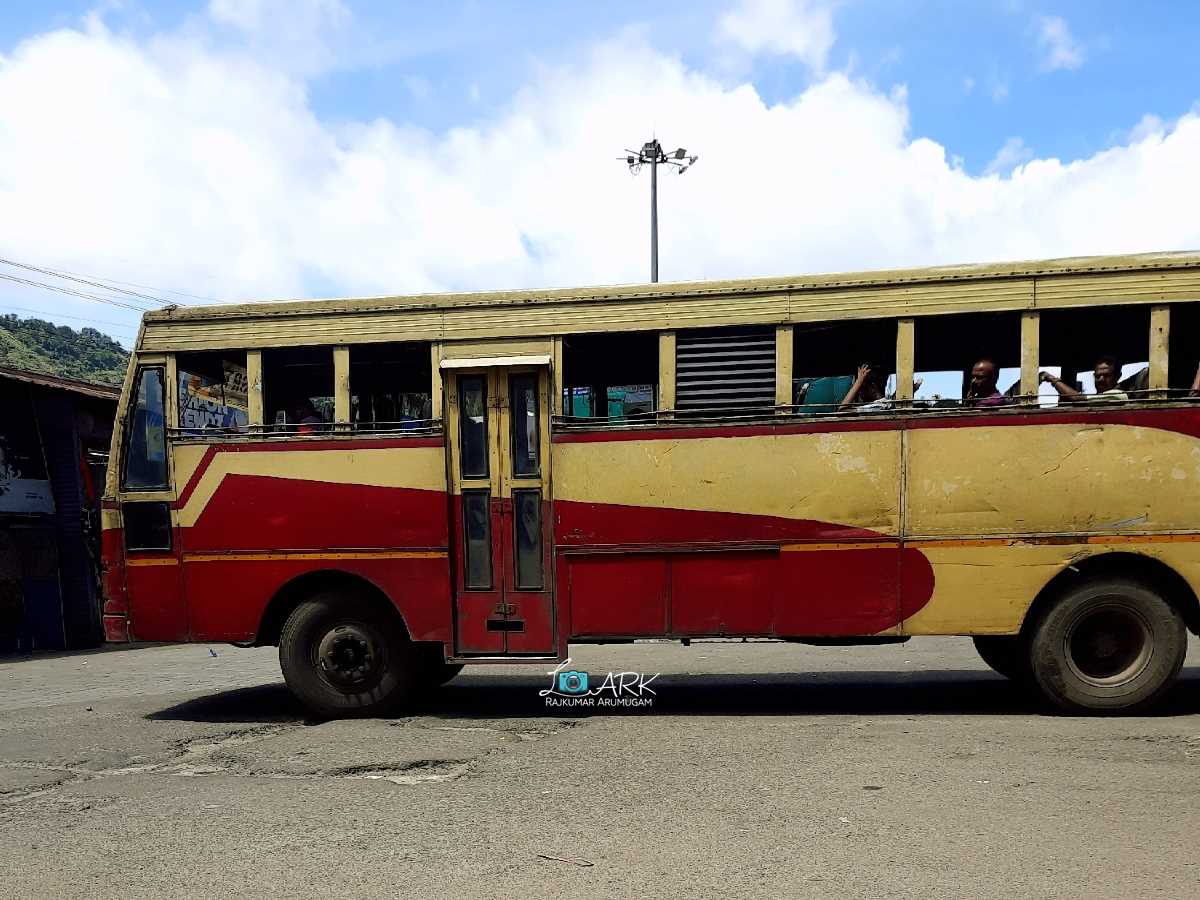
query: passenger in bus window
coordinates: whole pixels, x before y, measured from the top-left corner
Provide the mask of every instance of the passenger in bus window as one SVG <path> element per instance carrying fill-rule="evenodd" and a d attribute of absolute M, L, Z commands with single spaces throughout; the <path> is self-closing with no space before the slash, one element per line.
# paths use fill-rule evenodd
<path fill-rule="evenodd" d="M 297 423 L 296 434 L 313 434 L 326 429 L 324 420 L 317 414 L 310 400 L 301 398 L 295 406 L 293 412 L 293 421 Z"/>
<path fill-rule="evenodd" d="M 859 367 L 855 380 L 840 404 L 839 411 L 845 411 L 853 408 L 857 411 L 872 411 L 893 409 L 893 402 L 885 396 L 886 376 L 881 367 L 868 364 L 864 364 Z"/>
<path fill-rule="evenodd" d="M 1051 384 L 1065 402 L 1098 401 L 1128 401 L 1128 395 L 1118 387 L 1122 367 L 1113 356 L 1103 356 L 1096 362 L 1093 372 L 1096 391 L 1095 395 L 1087 395 L 1065 383 L 1062 379 L 1044 371 L 1040 373 L 1040 381 Z"/>
<path fill-rule="evenodd" d="M 1189 392 L 1189 396 L 1194 397 L 1200 396 L 1200 365 L 1197 369 Z"/>
<path fill-rule="evenodd" d="M 1005 405 L 1010 400 L 999 391 L 997 386 L 998 370 L 994 361 L 989 358 L 980 358 L 971 369 L 972 379 L 969 388 L 963 399 L 963 405 L 971 407 L 989 407 Z"/>

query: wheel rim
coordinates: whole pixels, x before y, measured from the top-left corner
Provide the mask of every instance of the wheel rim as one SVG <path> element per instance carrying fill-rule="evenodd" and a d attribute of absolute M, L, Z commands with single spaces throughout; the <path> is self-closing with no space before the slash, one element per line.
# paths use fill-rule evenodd
<path fill-rule="evenodd" d="M 374 686 L 378 681 L 385 664 L 382 642 L 372 629 L 361 623 L 341 623 L 332 627 L 323 635 L 316 648 L 317 669 L 324 680 L 337 690 L 345 692 L 366 690 Z"/>
<path fill-rule="evenodd" d="M 1074 619 L 1065 633 L 1065 657 L 1072 672 L 1080 679 L 1092 685 L 1106 687 L 1124 684 L 1136 678 L 1147 667 L 1153 652 L 1153 638 L 1150 626 L 1140 613 L 1123 604 L 1109 603 L 1086 610 Z"/>

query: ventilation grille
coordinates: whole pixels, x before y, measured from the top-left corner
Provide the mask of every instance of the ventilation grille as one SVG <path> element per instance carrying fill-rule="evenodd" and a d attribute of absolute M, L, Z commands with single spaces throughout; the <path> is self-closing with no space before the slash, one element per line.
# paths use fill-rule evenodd
<path fill-rule="evenodd" d="M 681 410 L 742 408 L 775 405 L 775 328 L 730 328 L 677 332 L 676 347 L 676 407 Z"/>

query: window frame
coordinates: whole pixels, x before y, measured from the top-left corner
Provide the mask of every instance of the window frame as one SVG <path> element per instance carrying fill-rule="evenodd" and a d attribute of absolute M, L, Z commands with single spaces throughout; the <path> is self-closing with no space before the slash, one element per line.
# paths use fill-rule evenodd
<path fill-rule="evenodd" d="M 254 389 L 251 371 L 251 356 L 254 351 L 242 348 L 210 350 L 180 350 L 171 355 L 172 367 L 167 374 L 172 380 L 173 395 L 168 412 L 169 422 L 167 432 L 170 440 L 211 442 L 225 439 L 243 437 L 254 433 L 262 427 L 256 429 L 252 410 Z M 246 425 L 242 426 L 225 426 L 210 428 L 197 428 L 185 426 L 182 421 L 184 409 L 180 392 L 180 373 L 188 370 L 180 368 L 180 358 L 204 354 L 218 355 L 224 360 L 230 357 L 243 356 L 247 383 Z M 227 408 L 238 408 L 229 404 L 221 404 Z"/>
<path fill-rule="evenodd" d="M 168 423 L 171 412 L 171 406 L 168 384 L 170 372 L 167 362 L 163 361 L 139 362 L 135 370 L 122 427 L 121 455 L 118 488 L 124 494 L 154 493 L 171 490 L 170 441 L 168 435 Z M 163 396 L 163 483 L 153 486 L 128 486 L 128 472 L 133 424 L 138 409 L 138 398 L 145 373 L 156 369 L 160 374 L 161 391 Z"/>

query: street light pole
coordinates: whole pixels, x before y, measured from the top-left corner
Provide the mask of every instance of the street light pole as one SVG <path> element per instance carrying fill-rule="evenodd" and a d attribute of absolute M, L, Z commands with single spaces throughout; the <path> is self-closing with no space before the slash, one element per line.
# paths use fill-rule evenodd
<path fill-rule="evenodd" d="M 658 233 L 657 210 L 657 170 L 658 162 L 657 155 L 651 159 L 650 167 L 651 203 L 651 283 L 658 283 Z"/>
<path fill-rule="evenodd" d="M 670 154 L 664 153 L 661 145 L 655 138 L 643 145 L 640 151 L 627 150 L 624 160 L 635 175 L 643 165 L 650 165 L 650 205 L 651 233 L 650 238 L 651 260 L 651 283 L 658 283 L 658 221 L 657 198 L 657 169 L 660 164 L 673 166 L 680 175 L 699 159 L 696 155 L 687 156 L 687 151 L 682 148 L 677 149 Z"/>

